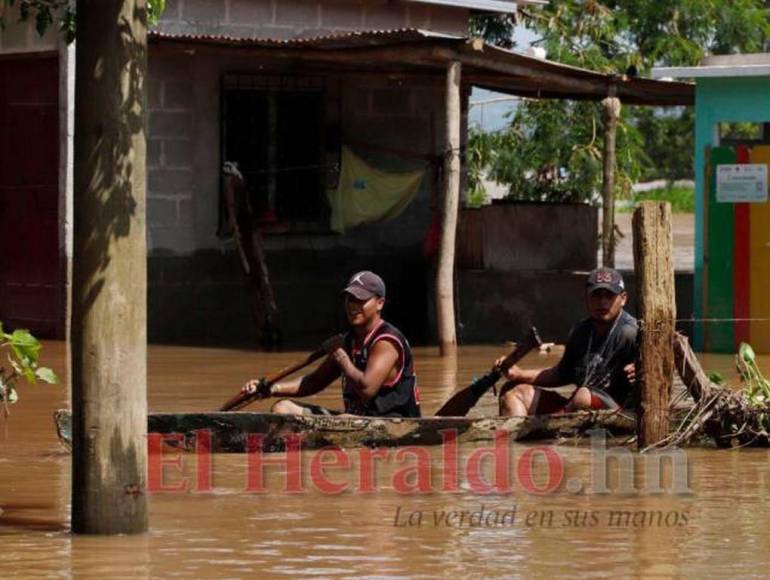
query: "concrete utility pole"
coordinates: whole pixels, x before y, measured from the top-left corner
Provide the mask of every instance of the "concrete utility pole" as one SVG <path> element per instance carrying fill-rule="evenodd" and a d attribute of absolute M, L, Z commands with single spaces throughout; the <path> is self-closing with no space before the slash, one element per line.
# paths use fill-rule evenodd
<path fill-rule="evenodd" d="M 641 401 L 637 429 L 639 450 L 659 442 L 669 435 L 669 408 L 674 369 L 674 339 L 676 314 L 671 207 L 669 203 L 648 201 L 638 204 L 633 217 L 634 253 L 638 310 L 640 322 L 640 347 L 637 377 L 641 395 Z"/>
<path fill-rule="evenodd" d="M 441 355 L 446 356 L 454 354 L 457 348 L 454 301 L 454 269 L 456 234 L 460 189 L 461 99 L 461 64 L 457 61 L 453 61 L 448 64 L 446 80 L 446 143 L 442 224 L 436 279 L 436 298 L 438 337 Z"/>
<path fill-rule="evenodd" d="M 78 0 L 75 101 L 74 226 L 72 341 L 73 421 L 72 528 L 75 533 L 109 534 L 146 532 L 147 528 L 146 459 L 147 447 L 146 356 L 145 125 L 145 91 L 147 31 L 145 0 Z"/>
<path fill-rule="evenodd" d="M 602 245 L 603 267 L 614 267 L 615 255 L 615 240 L 614 229 L 615 199 L 614 195 L 616 164 L 616 136 L 621 107 L 621 101 L 614 96 L 615 91 L 611 89 L 610 96 L 602 100 L 604 126 L 603 169 L 602 195 L 603 203 Z"/>

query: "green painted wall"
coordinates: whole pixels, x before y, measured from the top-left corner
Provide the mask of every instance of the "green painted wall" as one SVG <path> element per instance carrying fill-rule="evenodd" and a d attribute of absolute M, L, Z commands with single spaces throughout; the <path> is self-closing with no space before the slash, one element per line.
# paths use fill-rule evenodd
<path fill-rule="evenodd" d="M 731 318 L 733 314 L 732 264 L 733 240 L 733 205 L 710 203 L 708 225 L 704 217 L 705 149 L 718 145 L 717 126 L 719 122 L 770 122 L 770 77 L 734 77 L 730 78 L 700 78 L 696 80 L 695 174 L 696 190 L 695 275 L 693 304 L 695 318 L 713 317 Z M 734 352 L 734 336 L 731 323 L 719 324 L 710 324 L 707 330 L 703 324 L 694 324 L 694 341 L 697 350 L 703 350 L 705 345 L 712 351 Z M 704 236 L 706 224 L 709 228 L 710 246 L 708 281 L 704 277 L 704 259 L 705 255 Z M 709 312 L 704 312 L 704 284 L 707 284 Z M 703 343 L 708 332 L 708 345 Z"/>

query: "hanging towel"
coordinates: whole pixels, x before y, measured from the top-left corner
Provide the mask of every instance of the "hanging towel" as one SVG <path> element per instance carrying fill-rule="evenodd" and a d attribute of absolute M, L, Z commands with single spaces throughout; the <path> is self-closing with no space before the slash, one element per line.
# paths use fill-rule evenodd
<path fill-rule="evenodd" d="M 331 209 L 331 230 L 341 233 L 365 223 L 388 220 L 396 217 L 410 204 L 417 192 L 425 173 L 424 169 L 410 172 L 396 173 L 385 172 L 372 167 L 354 154 L 347 148 L 343 146 L 339 182 L 336 190 L 327 191 L 327 196 Z"/>

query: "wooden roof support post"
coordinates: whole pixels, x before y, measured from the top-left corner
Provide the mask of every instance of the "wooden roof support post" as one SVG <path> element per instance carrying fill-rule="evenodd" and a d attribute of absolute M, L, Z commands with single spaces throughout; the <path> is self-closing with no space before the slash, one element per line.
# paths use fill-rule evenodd
<path fill-rule="evenodd" d="M 602 196 L 603 201 L 602 248 L 602 265 L 606 267 L 614 267 L 615 257 L 615 237 L 614 230 L 615 198 L 614 194 L 616 163 L 616 134 L 621 108 L 621 101 L 615 96 L 616 90 L 613 84 L 609 92 L 609 96 L 602 101 L 604 132 Z"/>
<path fill-rule="evenodd" d="M 142 533 L 148 528 L 147 509 L 146 293 L 145 168 L 146 146 L 145 126 L 146 46 L 145 0 L 80 0 L 78 4 L 74 168 L 74 240 L 71 338 L 73 433 L 72 491 L 72 530 L 76 533 L 99 534 Z"/>
<path fill-rule="evenodd" d="M 454 300 L 454 268 L 456 231 L 458 215 L 460 188 L 461 104 L 461 65 L 459 61 L 451 61 L 447 66 L 446 87 L 446 136 L 442 223 L 436 278 L 436 301 L 438 336 L 441 356 L 453 355 L 457 348 Z"/>
<path fill-rule="evenodd" d="M 669 407 L 674 368 L 674 339 L 676 313 L 673 259 L 673 247 L 671 207 L 669 203 L 648 201 L 638 204 L 633 217 L 634 253 L 638 310 L 640 322 L 640 348 L 637 366 L 637 380 L 641 395 L 637 429 L 639 449 L 658 443 L 669 435 Z"/>

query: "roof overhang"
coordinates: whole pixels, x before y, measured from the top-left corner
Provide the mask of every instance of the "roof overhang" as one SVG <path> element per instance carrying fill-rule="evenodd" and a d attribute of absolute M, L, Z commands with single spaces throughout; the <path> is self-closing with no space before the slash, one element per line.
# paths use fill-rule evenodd
<path fill-rule="evenodd" d="M 713 55 L 705 57 L 700 66 L 690 67 L 659 67 L 653 68 L 651 76 L 658 79 L 665 78 L 717 78 L 740 77 L 770 76 L 770 53 L 757 53 L 753 54 Z"/>
<path fill-rule="evenodd" d="M 426 4 L 464 8 L 478 12 L 512 14 L 517 13 L 517 5 L 528 5 L 532 4 L 539 5 L 547 4 L 547 0 L 517 0 L 513 1 L 501 0 L 404 0 L 405 2 Z"/>
<path fill-rule="evenodd" d="M 311 38 L 287 39 L 242 38 L 168 33 L 155 30 L 148 34 L 152 44 L 189 51 L 204 47 L 247 51 L 251 55 L 268 60 L 279 60 L 299 65 L 353 72 L 443 74 L 449 62 L 458 61 L 463 65 L 461 78 L 464 84 L 486 88 L 513 95 L 537 98 L 558 98 L 578 100 L 600 100 L 608 96 L 616 96 L 628 104 L 667 106 L 694 104 L 694 85 L 688 83 L 659 81 L 597 72 L 533 57 L 487 44 L 479 39 L 470 39 L 413 29 L 356 32 Z"/>

